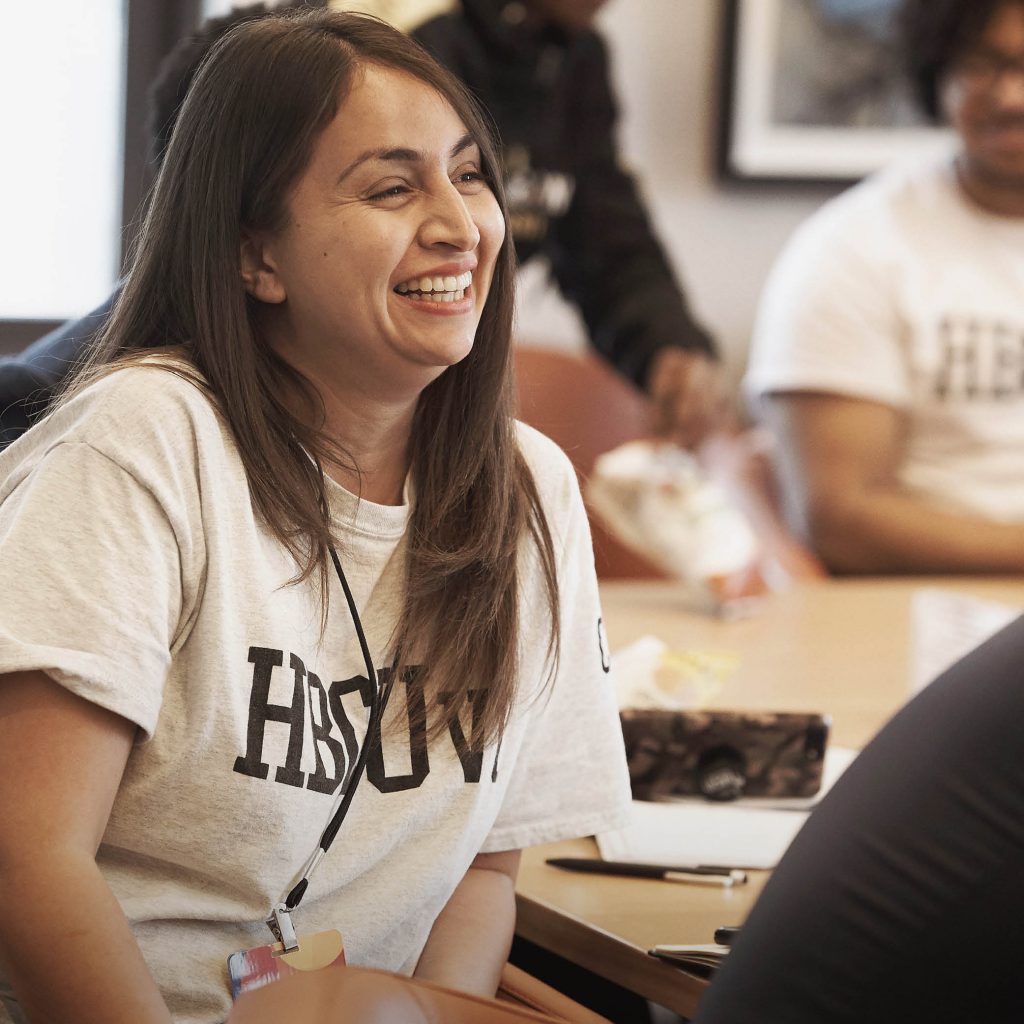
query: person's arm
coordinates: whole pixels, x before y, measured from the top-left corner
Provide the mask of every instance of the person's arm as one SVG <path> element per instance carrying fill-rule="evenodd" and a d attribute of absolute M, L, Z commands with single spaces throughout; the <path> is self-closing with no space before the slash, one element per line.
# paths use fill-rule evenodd
<path fill-rule="evenodd" d="M 833 571 L 854 573 L 891 572 L 1024 572 L 1024 524 L 1003 524 L 976 517 L 945 512 L 899 488 L 897 478 L 906 428 L 905 415 L 886 404 L 822 393 L 783 393 L 770 395 L 764 402 L 764 421 L 778 439 L 776 449 L 783 494 L 787 496 L 793 525 Z"/>
<path fill-rule="evenodd" d="M 663 429 L 688 445 L 696 443 L 714 426 L 722 409 L 723 384 L 712 338 L 695 319 L 654 231 L 633 177 L 622 167 L 617 145 L 617 106 L 611 90 L 605 47 L 597 36 L 588 36 L 577 45 L 591 48 L 573 67 L 572 135 L 564 141 L 577 153 L 575 191 L 566 215 L 553 223 L 548 253 L 557 284 L 567 299 L 579 305 L 592 345 L 622 373 L 650 393 L 657 405 Z"/>
<path fill-rule="evenodd" d="M 3 810 L 0 831 L 0 959 L 16 996 L 31 1024 L 122 1024 L 169 1024 L 171 1019 L 118 903 L 99 872 L 95 857 L 135 737 L 136 725 L 69 692 L 39 671 L 0 676 L 0 806 Z"/>
<path fill-rule="evenodd" d="M 520 858 L 519 849 L 494 853 L 478 854 L 435 922 L 415 971 L 418 978 L 476 994 L 493 997 L 497 989 L 502 969 L 507 960 L 515 924 L 515 884 Z"/>

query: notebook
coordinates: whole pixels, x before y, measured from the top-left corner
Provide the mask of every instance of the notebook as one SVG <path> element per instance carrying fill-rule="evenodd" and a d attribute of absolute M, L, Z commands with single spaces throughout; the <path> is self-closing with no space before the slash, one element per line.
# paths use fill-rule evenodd
<path fill-rule="evenodd" d="M 659 945 L 650 950 L 650 954 L 700 977 L 710 978 L 722 963 L 730 948 L 729 946 L 712 943 L 710 944 L 697 944 L 677 945 L 667 944 Z"/>

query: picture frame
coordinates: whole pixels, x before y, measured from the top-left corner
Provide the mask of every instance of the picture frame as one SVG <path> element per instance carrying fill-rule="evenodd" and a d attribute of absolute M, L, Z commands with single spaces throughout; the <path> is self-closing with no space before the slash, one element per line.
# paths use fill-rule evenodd
<path fill-rule="evenodd" d="M 895 21 L 899 0 L 729 0 L 726 10 L 723 106 L 718 168 L 724 178 L 745 181 L 853 182 L 891 162 L 937 152 L 951 146 L 952 131 L 928 123 L 916 105 L 911 84 L 901 69 Z"/>

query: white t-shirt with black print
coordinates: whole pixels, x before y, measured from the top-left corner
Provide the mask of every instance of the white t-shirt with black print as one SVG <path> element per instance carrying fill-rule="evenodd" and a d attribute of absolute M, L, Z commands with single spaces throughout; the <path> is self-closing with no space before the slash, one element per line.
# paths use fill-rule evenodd
<path fill-rule="evenodd" d="M 886 403 L 907 412 L 909 432 L 898 478 L 905 490 L 948 510 L 1003 521 L 1024 520 L 1024 218 L 999 217 L 976 206 L 959 186 L 951 157 L 895 167 L 874 176 L 826 204 L 796 231 L 769 277 L 759 310 L 745 386 L 755 398 L 774 392 L 823 392 Z"/>

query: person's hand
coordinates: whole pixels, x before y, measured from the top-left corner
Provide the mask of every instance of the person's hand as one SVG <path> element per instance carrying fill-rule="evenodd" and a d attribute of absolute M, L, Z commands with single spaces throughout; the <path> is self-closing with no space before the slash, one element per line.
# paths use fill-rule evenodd
<path fill-rule="evenodd" d="M 655 406 L 655 432 L 686 448 L 694 448 L 725 421 L 726 405 L 723 375 L 720 365 L 705 354 L 666 346 L 659 350 L 653 358 L 648 380 L 648 392 Z"/>

